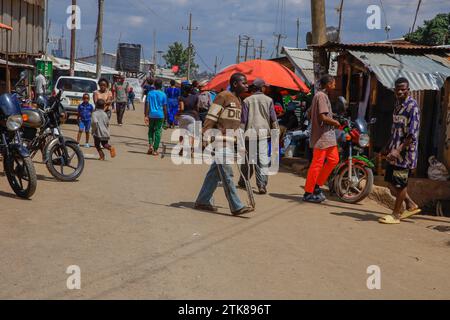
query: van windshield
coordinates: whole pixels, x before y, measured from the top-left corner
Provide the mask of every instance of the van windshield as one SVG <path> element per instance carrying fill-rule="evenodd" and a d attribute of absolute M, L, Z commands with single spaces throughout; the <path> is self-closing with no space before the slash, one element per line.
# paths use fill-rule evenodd
<path fill-rule="evenodd" d="M 85 80 L 81 79 L 77 79 L 61 78 L 58 83 L 57 88 L 57 89 L 67 91 L 81 93 L 92 93 L 97 90 L 97 85 L 95 81 Z"/>

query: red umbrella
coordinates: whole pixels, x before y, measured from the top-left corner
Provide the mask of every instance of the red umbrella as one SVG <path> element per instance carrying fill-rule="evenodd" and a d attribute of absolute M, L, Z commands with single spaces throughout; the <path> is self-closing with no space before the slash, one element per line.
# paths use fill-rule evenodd
<path fill-rule="evenodd" d="M 12 32 L 13 28 L 12 27 L 5 24 L 0 23 L 0 29 L 4 29 L 11 30 Z"/>
<path fill-rule="evenodd" d="M 218 91 L 225 90 L 228 86 L 231 75 L 238 72 L 246 75 L 250 84 L 257 78 L 262 78 L 269 85 L 288 89 L 308 93 L 310 90 L 302 80 L 293 72 L 286 67 L 276 62 L 265 60 L 253 60 L 230 66 L 218 74 L 205 86 L 204 90 L 211 90 Z"/>

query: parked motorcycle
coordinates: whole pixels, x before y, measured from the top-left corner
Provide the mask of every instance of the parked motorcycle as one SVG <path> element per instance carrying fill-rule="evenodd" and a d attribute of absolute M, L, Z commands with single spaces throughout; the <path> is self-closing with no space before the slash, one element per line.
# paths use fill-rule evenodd
<path fill-rule="evenodd" d="M 20 130 L 26 116 L 22 115 L 19 101 L 15 95 L 7 94 L 3 94 L 0 98 L 0 153 L 3 158 L 4 171 L 11 187 L 17 196 L 27 199 L 31 198 L 36 191 L 37 183 L 37 179 L 35 169 L 31 159 L 29 151 L 22 145 Z"/>
<path fill-rule="evenodd" d="M 83 153 L 75 140 L 63 136 L 60 127 L 61 115 L 63 111 L 61 101 L 62 89 L 57 95 L 48 99 L 43 96 L 38 97 L 36 101 L 39 109 L 25 108 L 21 111 L 28 117 L 24 123 L 23 138 L 24 143 L 31 153 L 33 159 L 40 150 L 43 156 L 43 160 L 52 176 L 61 181 L 67 182 L 74 181 L 80 177 L 84 169 L 85 160 Z"/>
<path fill-rule="evenodd" d="M 375 166 L 372 161 L 367 158 L 364 154 L 364 150 L 369 147 L 370 139 L 368 132 L 368 123 L 363 119 L 359 119 L 352 121 L 350 117 L 334 116 L 341 124 L 342 138 L 340 144 L 342 152 L 341 157 L 341 161 L 330 177 L 328 183 L 330 191 L 338 196 L 343 202 L 355 204 L 366 198 L 372 191 L 374 182 L 374 178 L 372 170 Z M 344 105 L 344 109 L 347 110 L 347 104 L 344 98 L 340 97 L 340 103 Z M 372 119 L 371 124 L 375 123 L 377 119 Z"/>

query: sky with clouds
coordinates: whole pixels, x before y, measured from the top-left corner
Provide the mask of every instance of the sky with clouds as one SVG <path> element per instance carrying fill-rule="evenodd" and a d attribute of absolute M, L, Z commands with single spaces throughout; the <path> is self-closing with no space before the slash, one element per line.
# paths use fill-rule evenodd
<path fill-rule="evenodd" d="M 105 0 L 104 33 L 104 51 L 115 53 L 118 41 L 143 44 L 145 58 L 151 58 L 153 47 L 153 30 L 157 32 L 157 50 L 166 51 L 169 44 L 179 40 L 187 45 L 188 35 L 182 28 L 188 25 L 189 12 L 193 13 L 193 27 L 199 27 L 193 34 L 193 42 L 199 55 L 196 61 L 201 70 L 212 70 L 216 55 L 222 68 L 235 62 L 237 53 L 238 34 L 246 34 L 254 38 L 258 45 L 262 39 L 266 49 L 263 57 L 268 58 L 274 53 L 275 39 L 273 35 L 276 31 L 286 33 L 287 37 L 282 44 L 294 47 L 296 43 L 296 20 L 300 17 L 300 46 L 305 47 L 306 32 L 311 31 L 310 0 L 285 0 L 284 15 L 281 4 L 284 1 L 272 0 L 245 1 L 239 0 Z M 342 39 L 344 43 L 386 40 L 385 30 L 367 30 L 366 23 L 369 16 L 366 12 L 369 5 L 380 5 L 380 0 L 344 0 Z M 397 0 L 382 0 L 388 24 L 392 27 L 390 38 L 398 38 L 405 34 L 413 24 L 417 1 Z M 77 33 L 79 44 L 78 54 L 84 56 L 93 54 L 97 15 L 97 0 L 77 0 L 81 11 L 81 29 Z M 72 0 L 49 0 L 49 17 L 51 21 L 51 36 L 59 36 L 68 16 L 66 10 Z M 450 11 L 448 0 L 424 0 L 419 13 L 417 25 L 422 25 L 424 20 L 429 20 L 439 13 L 445 13 Z M 336 10 L 340 0 L 326 0 L 327 26 L 338 26 L 338 15 Z M 70 33 L 66 28 L 66 38 Z M 382 24 L 386 23 L 383 15 Z"/>

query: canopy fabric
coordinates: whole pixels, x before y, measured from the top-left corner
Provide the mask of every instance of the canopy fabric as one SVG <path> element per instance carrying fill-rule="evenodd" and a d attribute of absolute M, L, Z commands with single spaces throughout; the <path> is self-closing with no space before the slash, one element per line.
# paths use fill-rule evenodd
<path fill-rule="evenodd" d="M 0 29 L 12 30 L 11 31 L 14 29 L 12 27 L 5 24 L 0 23 Z"/>
<path fill-rule="evenodd" d="M 266 84 L 287 89 L 308 93 L 310 90 L 302 80 L 293 72 L 286 67 L 274 61 L 262 60 L 252 60 L 242 63 L 233 65 L 225 69 L 215 76 L 204 88 L 204 90 L 213 90 L 217 91 L 226 90 L 229 85 L 230 76 L 235 73 L 242 73 L 247 76 L 247 79 L 250 84 L 257 78 L 263 78 Z"/>

